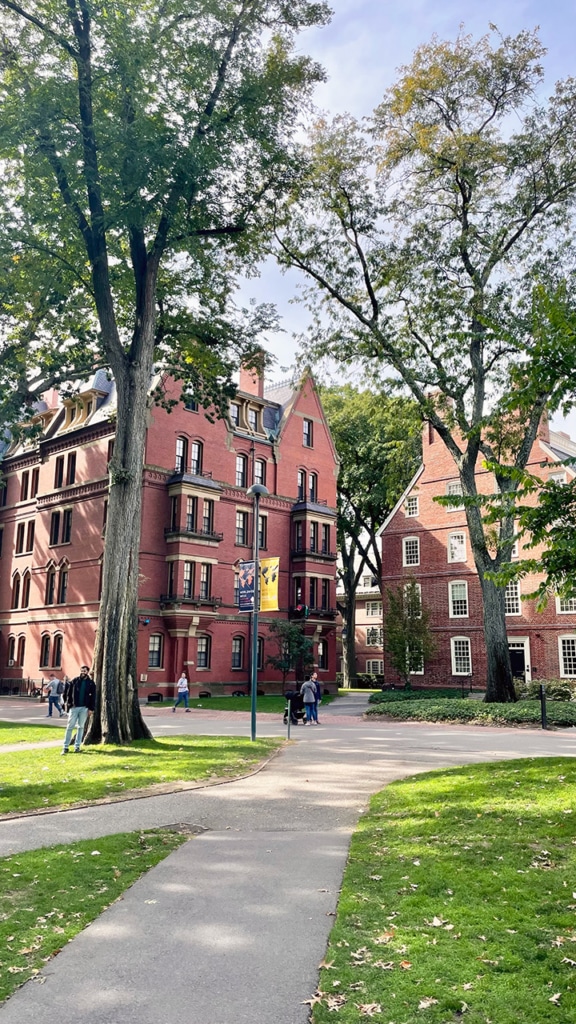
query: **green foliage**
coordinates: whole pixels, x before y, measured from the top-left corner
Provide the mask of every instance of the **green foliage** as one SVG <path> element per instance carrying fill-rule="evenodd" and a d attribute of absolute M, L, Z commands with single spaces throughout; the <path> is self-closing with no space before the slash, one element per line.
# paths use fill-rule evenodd
<path fill-rule="evenodd" d="M 574 904 L 572 879 L 576 870 L 576 821 L 573 811 L 576 770 L 573 758 L 541 758 L 473 765 L 421 775 L 390 784 L 372 800 L 353 837 L 333 927 L 312 1010 L 313 1024 L 357 1024 L 365 1019 L 401 1024 L 442 1024 L 462 1020 L 475 1024 L 560 1024 L 576 1018 L 576 988 L 574 982 Z"/>
<path fill-rule="evenodd" d="M 547 700 L 564 702 L 576 700 L 576 680 L 563 679 L 533 680 L 528 682 L 519 679 L 516 683 L 517 696 L 519 700 L 531 700 L 540 699 L 540 687 L 544 684 L 545 694 Z"/>
<path fill-rule="evenodd" d="M 205 780 L 213 776 L 230 777 L 241 773 L 261 760 L 278 745 L 277 741 L 262 739 L 254 742 L 241 738 L 177 736 L 156 740 L 139 740 L 128 746 L 92 746 L 83 748 L 80 755 L 71 753 L 62 758 L 60 748 L 26 749 L 8 753 L 0 753 L 0 772 L 3 781 L 0 793 L 0 813 L 15 813 L 45 807 L 67 806 L 122 794 L 134 790 L 172 782 Z"/>
<path fill-rule="evenodd" d="M 267 658 L 267 664 L 281 672 L 283 676 L 283 685 L 290 673 L 301 666 L 303 672 L 313 666 L 313 639 L 305 634 L 304 627 L 301 623 L 295 623 L 288 620 L 278 619 L 270 623 L 268 627 L 270 640 L 276 645 L 278 653 Z"/>
<path fill-rule="evenodd" d="M 436 645 L 429 626 L 430 614 L 427 608 L 423 605 L 419 586 L 413 578 L 400 587 L 386 590 L 388 605 L 384 618 L 385 647 L 390 656 L 390 662 L 404 681 L 407 687 L 410 683 L 410 673 L 421 671 L 422 665 L 435 653 Z"/>
<path fill-rule="evenodd" d="M 0 945 L 2 949 L 2 963 L 0 967 L 0 1000 L 5 1000 L 28 979 L 35 976 L 60 949 L 117 899 L 143 874 L 152 868 L 186 840 L 186 836 L 168 828 L 149 831 L 113 835 L 21 853 L 0 860 L 0 895 L 3 911 L 0 921 Z"/>
<path fill-rule="evenodd" d="M 528 724 L 536 726 L 541 725 L 541 706 L 539 701 L 527 699 L 515 704 L 484 703 L 476 700 L 443 698 L 438 700 L 428 699 L 401 701 L 393 701 L 374 705 L 366 711 L 366 715 L 375 716 L 382 714 L 398 720 L 461 722 L 465 723 L 501 725 L 512 724 Z M 560 727 L 576 727 L 576 703 L 555 702 L 546 707 L 548 723 Z"/>
<path fill-rule="evenodd" d="M 371 694 L 369 700 L 369 704 L 385 704 L 415 700 L 432 700 L 436 701 L 440 699 L 462 699 L 461 688 L 444 688 L 392 690 Z"/>

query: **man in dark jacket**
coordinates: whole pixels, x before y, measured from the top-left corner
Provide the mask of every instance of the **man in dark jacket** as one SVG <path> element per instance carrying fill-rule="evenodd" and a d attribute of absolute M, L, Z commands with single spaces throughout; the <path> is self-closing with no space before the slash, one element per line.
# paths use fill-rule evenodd
<path fill-rule="evenodd" d="M 74 747 L 74 752 L 81 752 L 81 744 L 84 731 L 89 712 L 94 710 L 96 695 L 96 686 L 89 674 L 89 667 L 82 665 L 79 676 L 70 681 L 67 695 L 70 708 L 62 753 L 67 755 L 74 727 L 76 731 Z"/>

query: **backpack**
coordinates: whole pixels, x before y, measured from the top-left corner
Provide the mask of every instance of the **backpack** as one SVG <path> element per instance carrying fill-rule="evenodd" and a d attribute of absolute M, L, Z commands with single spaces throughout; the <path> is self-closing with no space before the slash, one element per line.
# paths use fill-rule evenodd
<path fill-rule="evenodd" d="M 58 694 L 56 695 L 62 695 L 64 692 L 65 686 L 64 688 L 64 684 L 61 680 L 58 684 L 56 693 Z"/>

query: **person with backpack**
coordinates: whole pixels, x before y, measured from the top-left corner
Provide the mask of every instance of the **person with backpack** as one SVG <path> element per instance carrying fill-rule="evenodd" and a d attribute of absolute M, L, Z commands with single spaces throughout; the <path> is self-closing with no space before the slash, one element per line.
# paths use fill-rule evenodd
<path fill-rule="evenodd" d="M 53 706 L 57 709 L 60 717 L 63 717 L 64 711 L 60 703 L 60 696 L 64 691 L 64 685 L 62 681 L 58 679 L 53 672 L 45 687 L 48 697 L 48 712 L 46 717 L 53 717 Z"/>

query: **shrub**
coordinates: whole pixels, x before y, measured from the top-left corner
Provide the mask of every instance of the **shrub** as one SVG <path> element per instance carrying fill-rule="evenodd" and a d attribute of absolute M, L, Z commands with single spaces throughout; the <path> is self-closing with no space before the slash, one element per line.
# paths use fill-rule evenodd
<path fill-rule="evenodd" d="M 381 702 L 368 709 L 366 715 L 371 717 L 381 715 L 400 720 L 459 722 L 485 724 L 532 724 L 539 727 L 541 720 L 540 701 L 524 700 L 516 704 L 487 704 L 466 699 L 441 698 L 437 700 L 417 700 Z M 547 717 L 550 724 L 567 727 L 576 726 L 576 702 L 553 702 L 547 709 Z"/>
<path fill-rule="evenodd" d="M 421 690 L 393 690 L 372 694 L 369 698 L 369 703 L 373 704 L 410 701 L 419 700 L 431 700 L 461 698 L 461 688 L 437 688 L 439 689 Z"/>
<path fill-rule="evenodd" d="M 515 684 L 518 699 L 523 701 L 539 699 L 540 693 L 540 685 L 544 685 L 547 700 L 564 702 L 569 701 L 576 701 L 576 680 L 564 679 L 552 679 L 548 680 L 534 680 L 527 682 L 524 680 L 517 680 Z"/>

